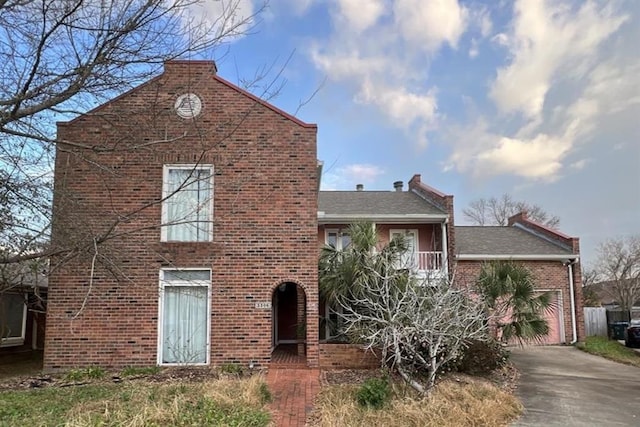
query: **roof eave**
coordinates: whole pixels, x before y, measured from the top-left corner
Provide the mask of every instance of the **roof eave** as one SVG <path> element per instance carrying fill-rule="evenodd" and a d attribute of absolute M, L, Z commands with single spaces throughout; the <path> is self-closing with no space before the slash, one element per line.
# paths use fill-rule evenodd
<path fill-rule="evenodd" d="M 448 219 L 448 215 L 444 214 L 407 214 L 403 215 L 393 214 L 388 215 L 382 214 L 373 215 L 359 214 L 326 214 L 320 211 L 318 213 L 318 224 L 335 224 L 350 223 L 356 221 L 369 221 L 379 223 L 400 223 L 404 224 L 419 223 L 439 223 Z"/>
<path fill-rule="evenodd" d="M 475 261 L 498 260 L 519 260 L 552 261 L 579 260 L 579 255 L 568 253 L 566 254 L 460 254 L 456 255 L 456 259 L 464 261 Z"/>

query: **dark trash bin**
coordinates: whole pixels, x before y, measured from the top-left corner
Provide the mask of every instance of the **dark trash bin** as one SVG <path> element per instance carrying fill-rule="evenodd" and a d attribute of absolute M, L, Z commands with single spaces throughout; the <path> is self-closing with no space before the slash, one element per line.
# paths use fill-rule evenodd
<path fill-rule="evenodd" d="M 625 340 L 625 334 L 626 330 L 629 325 L 629 322 L 623 321 L 617 321 L 609 325 L 609 334 L 611 339 L 618 340 Z"/>

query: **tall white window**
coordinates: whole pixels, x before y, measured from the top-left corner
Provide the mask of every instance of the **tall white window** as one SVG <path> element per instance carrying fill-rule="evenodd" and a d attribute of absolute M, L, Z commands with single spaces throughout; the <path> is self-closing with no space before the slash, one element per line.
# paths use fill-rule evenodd
<path fill-rule="evenodd" d="M 213 234 L 213 165 L 165 165 L 164 170 L 162 217 L 163 226 L 161 233 L 162 241 L 180 241 L 184 242 L 211 241 Z"/>
<path fill-rule="evenodd" d="M 160 274 L 159 333 L 158 363 L 162 365 L 203 365 L 209 363 L 210 334 L 211 286 L 210 270 L 162 270 Z"/>
<path fill-rule="evenodd" d="M 23 345 L 25 338 L 25 332 L 27 312 L 26 299 L 25 294 L 19 293 L 2 293 L 0 297 L 0 346 L 10 346 Z"/>

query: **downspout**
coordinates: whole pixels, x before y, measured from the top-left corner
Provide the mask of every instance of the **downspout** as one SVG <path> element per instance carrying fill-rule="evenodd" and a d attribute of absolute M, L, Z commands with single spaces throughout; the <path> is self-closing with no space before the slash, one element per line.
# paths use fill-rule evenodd
<path fill-rule="evenodd" d="M 575 258 L 574 260 L 569 261 L 567 265 L 568 269 L 569 280 L 570 294 L 571 313 L 572 329 L 572 338 L 571 345 L 575 344 L 577 341 L 576 309 L 575 298 L 574 286 L 573 271 L 573 266 L 576 262 Z"/>

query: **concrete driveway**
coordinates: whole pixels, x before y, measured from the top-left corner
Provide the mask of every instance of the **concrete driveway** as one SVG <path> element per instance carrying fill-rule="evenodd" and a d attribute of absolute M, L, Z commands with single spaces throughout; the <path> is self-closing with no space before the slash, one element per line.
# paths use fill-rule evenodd
<path fill-rule="evenodd" d="M 525 407 L 525 413 L 513 426 L 640 426 L 640 369 L 606 360 L 583 352 L 572 347 L 548 346 L 537 347 L 513 348 L 511 359 L 521 373 L 517 394 Z"/>

